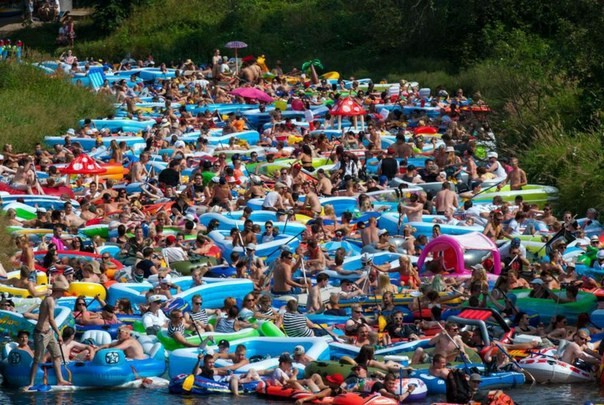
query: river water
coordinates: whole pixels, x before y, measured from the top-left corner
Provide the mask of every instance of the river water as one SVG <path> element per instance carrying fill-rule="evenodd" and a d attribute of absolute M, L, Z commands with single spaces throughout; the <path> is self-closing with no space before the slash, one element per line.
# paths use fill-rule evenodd
<path fill-rule="evenodd" d="M 139 404 L 175 404 L 192 405 L 200 403 L 211 405 L 233 404 L 238 405 L 283 404 L 283 402 L 269 401 L 253 396 L 244 396 L 237 398 L 229 396 L 196 397 L 192 396 L 188 397 L 171 395 L 167 392 L 167 388 L 157 389 L 139 389 L 115 391 L 87 391 L 44 393 L 22 393 L 18 391 L 0 388 L 0 404 L 12 404 L 85 405 L 108 404 L 122 405 Z M 604 391 L 592 384 L 578 384 L 566 385 L 545 385 L 525 386 L 505 391 L 519 404 L 547 405 L 552 404 L 560 405 L 567 404 L 583 404 L 587 401 L 604 402 Z M 441 396 L 431 396 L 421 404 L 430 404 L 434 402 L 446 400 Z"/>

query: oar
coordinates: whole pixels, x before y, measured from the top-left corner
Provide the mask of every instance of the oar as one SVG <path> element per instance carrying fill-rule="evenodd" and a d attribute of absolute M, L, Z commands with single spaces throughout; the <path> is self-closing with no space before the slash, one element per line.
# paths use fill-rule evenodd
<path fill-rule="evenodd" d="M 455 346 L 460 353 L 460 355 L 465 365 L 465 369 L 469 369 L 469 365 L 463 350 L 461 348 L 455 340 L 450 336 L 446 330 L 441 324 L 440 322 L 437 322 L 438 325 L 449 339 Z"/>
<path fill-rule="evenodd" d="M 324 331 L 330 336 L 337 342 L 342 342 L 342 340 L 336 335 L 332 332 L 327 329 L 320 324 L 314 324 L 316 325 Z"/>
<path fill-rule="evenodd" d="M 531 386 L 535 385 L 536 380 L 532 374 L 527 370 L 520 365 L 507 351 L 506 349 L 499 344 L 495 342 L 493 342 L 497 348 L 511 360 L 514 365 L 523 370 L 523 372 L 531 378 L 532 382 L 531 381 Z"/>
<path fill-rule="evenodd" d="M 470 201 L 471 200 L 481 194 L 493 188 L 498 186 L 506 180 L 504 179 L 499 182 L 495 183 L 492 185 L 482 190 L 476 194 L 471 197 L 470 196 Z"/>
<path fill-rule="evenodd" d="M 190 392 L 193 386 L 195 381 L 195 377 L 194 373 L 198 366 L 201 361 L 202 360 L 198 358 L 198 359 L 191 373 L 187 376 L 183 382 L 182 389 L 187 392 Z M 195 330 L 197 334 L 200 339 L 200 345 L 203 341 L 203 340 L 200 333 L 196 323 L 194 319 L 193 321 L 193 325 Z"/>
<path fill-rule="evenodd" d="M 91 301 L 87 303 L 85 302 L 85 308 L 87 309 L 89 306 L 91 304 L 98 299 L 98 296 L 96 294 Z M 80 311 L 75 317 L 74 319 L 76 319 L 81 315 L 83 314 L 83 311 Z"/>
<path fill-rule="evenodd" d="M 68 369 L 65 357 L 62 346 L 59 347 L 63 364 L 67 372 L 68 378 L 68 380 L 71 384 L 72 380 L 72 374 L 70 370 Z"/>

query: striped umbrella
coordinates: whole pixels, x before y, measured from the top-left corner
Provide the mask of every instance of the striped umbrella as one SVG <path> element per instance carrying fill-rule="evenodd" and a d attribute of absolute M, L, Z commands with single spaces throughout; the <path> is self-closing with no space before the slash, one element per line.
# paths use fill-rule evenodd
<path fill-rule="evenodd" d="M 225 44 L 225 47 L 230 49 L 234 49 L 235 50 L 236 68 L 236 74 L 238 74 L 238 67 L 237 50 L 240 49 L 245 48 L 248 46 L 245 42 L 239 41 L 230 41 Z"/>

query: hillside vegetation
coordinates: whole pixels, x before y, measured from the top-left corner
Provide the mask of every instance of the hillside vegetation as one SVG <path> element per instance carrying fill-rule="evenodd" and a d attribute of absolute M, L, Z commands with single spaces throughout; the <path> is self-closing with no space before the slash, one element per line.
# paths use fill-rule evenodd
<path fill-rule="evenodd" d="M 127 54 L 140 59 L 152 54 L 156 60 L 174 63 L 189 58 L 200 64 L 208 62 L 214 48 L 220 48 L 223 54 L 234 55 L 223 45 L 230 40 L 242 40 L 250 46 L 239 54 L 266 55 L 269 67 L 279 58 L 288 69 L 312 58 L 320 58 L 327 71 L 340 71 L 343 76 L 370 77 L 376 80 L 416 80 L 428 87 L 462 88 L 469 96 L 478 90 L 492 107 L 491 125 L 496 131 L 501 151 L 519 156 L 532 182 L 546 182 L 562 188 L 562 208 L 581 212 L 590 205 L 604 210 L 604 193 L 588 193 L 604 165 L 598 152 L 602 147 L 602 112 L 604 108 L 604 54 L 600 51 L 604 38 L 604 4 L 596 0 L 537 2 L 530 0 L 457 1 L 447 0 L 336 0 L 330 1 L 306 0 L 85 0 L 97 9 L 90 22 L 81 22 L 83 35 L 76 40 L 76 53 L 81 57 L 93 57 L 119 61 Z M 588 191 L 577 194 L 578 187 Z"/>

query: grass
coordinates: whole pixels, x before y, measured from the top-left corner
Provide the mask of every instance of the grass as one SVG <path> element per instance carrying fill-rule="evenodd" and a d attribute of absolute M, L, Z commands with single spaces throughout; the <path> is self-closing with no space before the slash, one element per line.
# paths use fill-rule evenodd
<path fill-rule="evenodd" d="M 99 97 L 92 93 L 88 89 L 75 87 L 68 81 L 60 78 L 47 76 L 35 67 L 23 64 L 9 63 L 0 63 L 0 131 L 3 140 L 11 142 L 17 151 L 31 152 L 35 143 L 42 141 L 44 135 L 56 135 L 70 127 L 76 127 L 79 120 L 85 117 L 99 117 L 106 116 L 114 110 L 110 100 Z"/>

